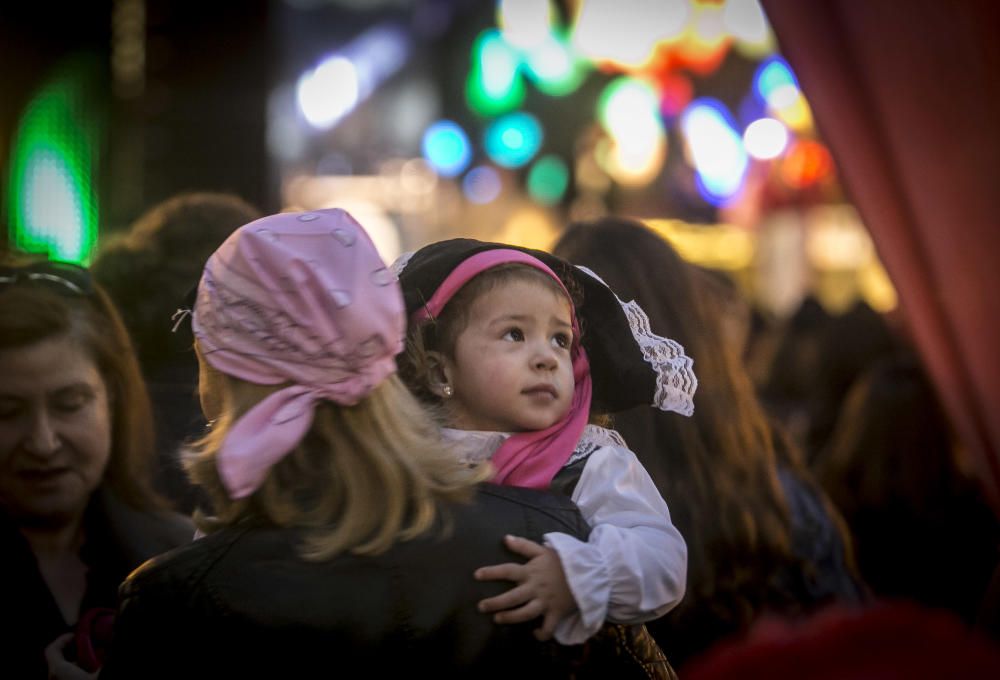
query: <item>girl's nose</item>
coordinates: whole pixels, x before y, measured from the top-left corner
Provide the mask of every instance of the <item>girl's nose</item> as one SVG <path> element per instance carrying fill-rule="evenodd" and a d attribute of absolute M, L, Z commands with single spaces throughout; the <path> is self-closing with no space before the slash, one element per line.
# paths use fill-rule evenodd
<path fill-rule="evenodd" d="M 544 347 L 538 350 L 534 359 L 534 366 L 536 370 L 553 370 L 558 366 L 558 362 L 555 353 L 550 346 L 546 343 Z"/>

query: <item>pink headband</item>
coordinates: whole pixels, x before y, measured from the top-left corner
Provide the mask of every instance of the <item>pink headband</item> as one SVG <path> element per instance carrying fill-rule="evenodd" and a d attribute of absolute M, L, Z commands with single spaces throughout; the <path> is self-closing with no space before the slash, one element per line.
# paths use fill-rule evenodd
<path fill-rule="evenodd" d="M 227 434 L 216 460 L 221 478 L 232 499 L 249 496 L 262 484 L 269 470 L 300 442 L 311 426 L 316 403 L 324 399 L 343 405 L 355 405 L 396 369 L 395 356 L 404 348 L 405 312 L 397 279 L 386 267 L 366 232 L 349 214 L 338 208 L 302 213 L 283 213 L 262 218 L 237 229 L 208 260 L 200 283 L 191 324 L 205 360 L 222 373 L 259 385 L 287 385 L 266 397 L 236 421 Z"/>
<path fill-rule="evenodd" d="M 556 475 L 572 454 L 588 421 L 592 395 L 592 386 L 587 356 L 580 342 L 580 332 L 575 310 L 571 307 L 574 340 L 571 354 L 575 387 L 571 407 L 562 419 L 545 430 L 516 433 L 509 437 L 494 454 L 491 461 L 496 471 L 493 481 L 499 484 L 540 489 L 547 489 Z M 483 271 L 502 264 L 519 263 L 539 269 L 553 278 L 571 300 L 561 279 L 544 263 L 524 252 L 511 249 L 490 249 L 471 256 L 451 271 L 427 302 L 412 315 L 411 322 L 416 323 L 438 316 L 448 301 L 472 278 Z"/>

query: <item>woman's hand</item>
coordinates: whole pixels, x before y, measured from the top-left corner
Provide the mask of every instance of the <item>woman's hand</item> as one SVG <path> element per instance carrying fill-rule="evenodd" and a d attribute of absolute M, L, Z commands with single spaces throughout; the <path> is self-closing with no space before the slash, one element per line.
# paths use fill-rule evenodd
<path fill-rule="evenodd" d="M 70 632 L 59 636 L 45 648 L 44 654 L 48 667 L 48 680 L 96 680 L 98 672 L 89 673 L 74 663 L 66 659 L 64 651 L 67 646 L 73 644 L 74 633 Z"/>
<path fill-rule="evenodd" d="M 497 612 L 493 618 L 495 622 L 505 624 L 526 622 L 542 616 L 542 626 L 533 632 L 538 640 L 547 640 L 551 638 L 558 622 L 576 609 L 576 603 L 568 586 L 558 553 L 553 549 L 530 540 L 509 535 L 505 537 L 505 545 L 514 552 L 529 558 L 525 564 L 508 563 L 478 568 L 474 574 L 476 580 L 505 580 L 517 583 L 515 587 L 497 596 L 483 600 L 478 603 L 479 610 L 486 613 Z"/>

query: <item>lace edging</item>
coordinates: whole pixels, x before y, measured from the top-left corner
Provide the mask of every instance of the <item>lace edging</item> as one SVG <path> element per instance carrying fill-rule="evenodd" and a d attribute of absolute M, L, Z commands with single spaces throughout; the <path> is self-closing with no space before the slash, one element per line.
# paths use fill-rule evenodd
<path fill-rule="evenodd" d="M 588 441 L 598 446 L 616 446 L 622 448 L 629 448 L 621 434 L 616 430 L 592 424 L 587 424 L 581 437 L 581 441 Z"/>
<path fill-rule="evenodd" d="M 398 279 L 410 260 L 415 254 L 416 251 L 408 251 L 410 252 L 405 252 L 398 256 L 389 267 L 389 269 Z"/>
<path fill-rule="evenodd" d="M 683 347 L 674 340 L 657 335 L 652 332 L 647 314 L 635 301 L 624 302 L 615 295 L 628 320 L 631 332 L 642 353 L 644 359 L 653 369 L 656 374 L 656 390 L 651 405 L 663 411 L 671 411 L 690 417 L 694 411 L 693 397 L 697 388 L 698 382 L 694 372 L 692 359 L 686 355 Z M 578 264 L 578 268 L 607 286 L 603 279 L 591 270 Z"/>

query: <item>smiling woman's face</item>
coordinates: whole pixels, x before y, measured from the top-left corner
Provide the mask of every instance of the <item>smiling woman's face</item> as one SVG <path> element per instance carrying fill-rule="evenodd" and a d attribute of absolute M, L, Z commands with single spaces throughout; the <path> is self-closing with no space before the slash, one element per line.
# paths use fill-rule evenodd
<path fill-rule="evenodd" d="M 20 525 L 58 525 L 78 518 L 103 478 L 111 453 L 111 418 L 107 387 L 93 359 L 76 340 L 67 335 L 49 338 L 28 346 L 0 351 L 0 373 L 4 378 L 0 386 L 0 505 Z"/>

